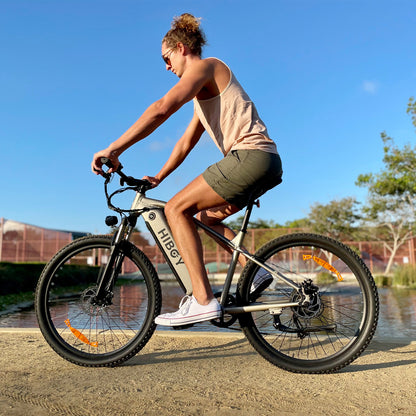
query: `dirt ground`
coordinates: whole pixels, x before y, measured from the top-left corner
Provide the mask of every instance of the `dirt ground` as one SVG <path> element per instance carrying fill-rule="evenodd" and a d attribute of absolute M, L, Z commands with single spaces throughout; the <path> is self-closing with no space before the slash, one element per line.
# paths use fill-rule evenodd
<path fill-rule="evenodd" d="M 416 342 L 373 342 L 363 355 L 339 373 L 328 375 L 300 375 L 287 372 L 271 365 L 256 353 L 241 334 L 224 334 L 157 331 L 143 351 L 119 368 L 83 368 L 67 362 L 54 353 L 37 330 L 1 329 L 0 334 L 0 364 L 1 368 L 0 391 L 0 415 L 14 416 L 63 415 L 85 416 L 94 415 L 128 416 L 139 415 L 320 415 L 366 415 L 391 414 L 410 415 L 416 413 Z"/>

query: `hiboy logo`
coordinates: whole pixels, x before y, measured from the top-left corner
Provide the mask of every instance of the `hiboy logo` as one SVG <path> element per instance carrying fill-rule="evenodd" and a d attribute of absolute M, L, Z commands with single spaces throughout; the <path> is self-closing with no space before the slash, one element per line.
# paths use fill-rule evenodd
<path fill-rule="evenodd" d="M 168 252 L 170 257 L 174 259 L 175 259 L 175 265 L 184 264 L 180 255 L 179 251 L 176 249 L 175 244 L 170 235 L 164 227 L 162 230 L 158 231 L 159 236 L 161 241 Z"/>

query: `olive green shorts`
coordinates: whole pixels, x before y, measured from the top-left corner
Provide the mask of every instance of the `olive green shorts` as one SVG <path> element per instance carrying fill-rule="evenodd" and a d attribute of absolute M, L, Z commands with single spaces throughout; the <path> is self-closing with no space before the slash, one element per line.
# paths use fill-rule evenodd
<path fill-rule="evenodd" d="M 232 150 L 222 160 L 208 167 L 202 175 L 210 187 L 226 201 L 236 206 L 241 209 L 249 203 L 250 198 L 257 198 L 270 189 L 282 182 L 282 163 L 279 155 L 258 150 Z"/>

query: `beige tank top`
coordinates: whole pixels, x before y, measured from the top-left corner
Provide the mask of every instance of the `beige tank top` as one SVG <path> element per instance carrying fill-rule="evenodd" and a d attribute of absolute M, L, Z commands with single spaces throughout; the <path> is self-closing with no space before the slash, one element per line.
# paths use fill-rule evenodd
<path fill-rule="evenodd" d="M 207 100 L 199 100 L 194 97 L 194 109 L 204 127 L 222 153 L 226 155 L 230 150 L 249 149 L 260 150 L 271 153 L 277 153 L 276 145 L 269 137 L 266 127 L 260 118 L 254 104 L 237 80 L 228 66 L 230 73 L 230 80 L 227 86 L 219 95 Z"/>

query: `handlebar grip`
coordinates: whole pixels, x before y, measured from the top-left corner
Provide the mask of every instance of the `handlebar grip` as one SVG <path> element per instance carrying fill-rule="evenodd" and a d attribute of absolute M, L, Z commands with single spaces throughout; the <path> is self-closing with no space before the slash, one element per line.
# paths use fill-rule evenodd
<path fill-rule="evenodd" d="M 113 168 L 113 165 L 109 158 L 103 157 L 101 157 L 100 159 L 102 164 L 106 165 L 109 168 Z"/>
<path fill-rule="evenodd" d="M 109 169 L 114 168 L 114 166 L 109 158 L 105 157 L 101 157 L 100 159 L 102 164 L 106 165 Z M 120 171 L 123 167 L 120 163 L 119 166 L 117 169 L 117 171 Z"/>
<path fill-rule="evenodd" d="M 121 170 L 123 167 L 120 163 L 116 171 L 116 172 L 120 177 L 120 183 L 123 187 L 125 183 L 130 186 L 143 186 L 147 189 L 150 189 L 152 187 L 150 182 L 146 180 L 141 180 L 130 176 L 126 176 Z M 115 168 L 110 159 L 105 157 L 101 157 L 100 160 L 102 164 L 107 166 L 110 169 Z M 103 175 L 108 181 L 112 175 L 107 172 L 103 172 Z"/>

